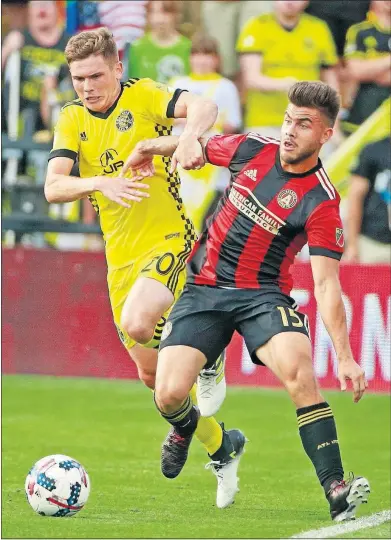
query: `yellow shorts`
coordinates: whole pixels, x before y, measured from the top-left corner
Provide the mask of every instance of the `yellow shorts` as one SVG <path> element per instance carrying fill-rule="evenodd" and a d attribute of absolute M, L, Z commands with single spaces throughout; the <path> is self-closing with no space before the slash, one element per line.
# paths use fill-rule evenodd
<path fill-rule="evenodd" d="M 139 277 L 145 277 L 154 279 L 165 285 L 174 294 L 174 302 L 178 299 L 184 287 L 186 279 L 186 260 L 191 251 L 191 246 L 182 239 L 175 240 L 158 245 L 128 266 L 108 272 L 108 284 L 110 301 L 116 328 L 122 343 L 126 349 L 130 349 L 136 343 L 120 325 L 121 315 L 124 304 L 131 289 Z M 163 315 L 156 326 L 153 339 L 146 346 L 151 348 L 158 347 L 164 324 L 172 307 Z"/>

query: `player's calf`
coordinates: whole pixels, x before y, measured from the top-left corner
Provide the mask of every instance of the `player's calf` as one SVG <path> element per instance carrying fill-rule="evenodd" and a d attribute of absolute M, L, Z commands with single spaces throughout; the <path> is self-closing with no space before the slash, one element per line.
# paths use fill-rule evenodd
<path fill-rule="evenodd" d="M 155 395 L 155 403 L 162 417 L 172 426 L 162 446 L 161 457 L 161 468 L 163 475 L 169 478 L 174 478 L 179 475 L 185 464 L 187 459 L 190 444 L 198 423 L 199 416 L 199 411 L 193 404 L 189 395 L 178 409 L 173 412 L 168 413 L 162 410 L 158 404 Z"/>

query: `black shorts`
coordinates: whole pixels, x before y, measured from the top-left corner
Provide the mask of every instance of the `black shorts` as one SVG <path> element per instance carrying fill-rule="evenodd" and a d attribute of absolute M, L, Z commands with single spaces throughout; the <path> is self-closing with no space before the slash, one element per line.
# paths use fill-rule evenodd
<path fill-rule="evenodd" d="M 186 285 L 182 295 L 176 303 L 163 330 L 160 348 L 177 345 L 185 345 L 200 350 L 207 358 L 207 367 L 212 365 L 230 342 L 235 330 L 242 335 L 254 364 L 264 365 L 257 357 L 255 353 L 257 349 L 263 345 L 275 335 L 284 332 L 298 332 L 309 336 L 308 320 L 307 316 L 295 310 L 296 304 L 293 298 L 278 291 L 263 291 L 255 289 L 229 289 L 206 286 Z"/>

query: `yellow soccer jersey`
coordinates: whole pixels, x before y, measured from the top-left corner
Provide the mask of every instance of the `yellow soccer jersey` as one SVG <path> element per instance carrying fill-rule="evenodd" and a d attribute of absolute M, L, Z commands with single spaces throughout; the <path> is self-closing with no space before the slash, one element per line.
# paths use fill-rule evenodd
<path fill-rule="evenodd" d="M 306 14 L 302 15 L 296 27 L 291 30 L 287 30 L 279 24 L 274 14 L 270 13 L 251 19 L 243 28 L 237 42 L 237 52 L 242 54 L 251 53 L 259 53 L 262 57 L 262 73 L 273 78 L 282 78 L 288 76 L 295 77 L 299 80 L 319 80 L 321 68 L 334 65 L 338 62 L 334 42 L 330 31 L 326 23 L 315 17 Z M 245 127 L 272 126 L 278 126 L 282 123 L 284 112 L 288 103 L 287 94 L 283 92 L 263 92 L 256 90 L 251 90 L 247 92 Z"/>
<path fill-rule="evenodd" d="M 114 182 L 127 158 L 140 140 L 170 134 L 176 101 L 182 91 L 178 89 L 174 91 L 149 79 L 131 79 L 124 83 L 119 97 L 106 113 L 93 112 L 84 107 L 80 100 L 74 100 L 63 107 L 55 129 L 54 144 L 49 159 L 61 156 L 75 159 L 78 155 L 81 177 L 104 175 L 112 177 Z M 172 238 L 182 238 L 185 244 L 191 244 L 195 238 L 195 233 L 191 222 L 187 217 L 179 194 L 180 182 L 178 175 L 169 173 L 170 158 L 156 156 L 154 160 L 156 175 L 146 180 L 150 185 L 150 197 L 139 202 L 131 202 L 131 208 L 126 208 L 108 199 L 100 192 L 95 192 L 89 197 L 99 215 L 105 242 L 107 260 L 109 272 L 127 266 L 156 245 Z"/>

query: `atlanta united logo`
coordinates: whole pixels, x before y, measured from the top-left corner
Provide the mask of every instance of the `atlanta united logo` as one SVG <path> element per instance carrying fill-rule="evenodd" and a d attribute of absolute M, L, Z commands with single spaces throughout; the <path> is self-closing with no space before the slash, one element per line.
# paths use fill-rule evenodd
<path fill-rule="evenodd" d="M 297 194 L 292 190 L 290 189 L 285 189 L 280 192 L 277 198 L 277 203 L 278 201 L 279 206 L 285 209 L 291 209 L 297 204 L 298 200 Z"/>
<path fill-rule="evenodd" d="M 165 325 L 162 332 L 161 341 L 165 340 L 171 333 L 172 329 L 172 325 L 171 321 L 168 321 Z"/>
<path fill-rule="evenodd" d="M 125 110 L 120 113 L 116 120 L 116 125 L 117 129 L 121 132 L 124 132 L 128 130 L 132 127 L 133 123 L 134 122 L 133 117 L 129 110 Z"/>

